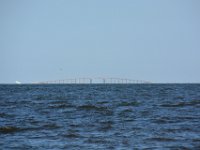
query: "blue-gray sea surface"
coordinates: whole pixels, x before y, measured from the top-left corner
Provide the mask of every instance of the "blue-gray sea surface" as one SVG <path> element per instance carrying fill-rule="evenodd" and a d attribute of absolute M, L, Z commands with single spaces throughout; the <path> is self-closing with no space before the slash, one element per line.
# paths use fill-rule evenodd
<path fill-rule="evenodd" d="M 141 84 L 107 85 L 109 84 L 101 85 L 80 85 L 0 85 L 0 149 L 33 149 L 37 150 L 44 149 L 68 149 L 72 150 L 81 149 L 175 149 L 200 149 L 200 84 Z"/>

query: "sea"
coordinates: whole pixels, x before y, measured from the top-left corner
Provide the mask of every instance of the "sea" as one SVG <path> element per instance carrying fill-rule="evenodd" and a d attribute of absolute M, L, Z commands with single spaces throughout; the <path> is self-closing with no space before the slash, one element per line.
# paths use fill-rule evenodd
<path fill-rule="evenodd" d="M 122 150 L 136 149 L 157 150 L 185 150 L 189 149 L 196 150 L 200 149 L 200 84 L 49 84 L 39 85 L 35 84 L 10 85 L 2 84 L 0 87 L 0 149 L 24 150 L 30 149 L 33 150 L 59 149 L 80 150 L 100 150 L 113 149 Z"/>

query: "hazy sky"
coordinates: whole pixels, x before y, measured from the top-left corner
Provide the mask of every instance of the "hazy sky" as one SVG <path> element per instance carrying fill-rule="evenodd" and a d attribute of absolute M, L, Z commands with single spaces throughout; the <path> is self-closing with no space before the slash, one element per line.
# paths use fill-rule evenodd
<path fill-rule="evenodd" d="M 17 80 L 23 82 L 29 82 L 68 78 L 73 77 L 119 77 L 148 80 L 155 82 L 200 82 L 200 0 L 96 0 L 0 0 L 0 83 L 11 83 Z"/>

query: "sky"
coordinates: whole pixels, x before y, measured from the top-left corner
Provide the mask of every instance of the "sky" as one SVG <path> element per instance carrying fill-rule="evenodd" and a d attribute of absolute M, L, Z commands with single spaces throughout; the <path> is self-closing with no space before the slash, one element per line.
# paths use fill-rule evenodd
<path fill-rule="evenodd" d="M 24 83 L 49 80 L 79 77 L 115 77 L 146 80 L 157 83 L 180 82 L 200 82 L 200 0 L 96 0 L 13 0 L 0 0 L 0 83 L 12 83 L 19 81 Z"/>

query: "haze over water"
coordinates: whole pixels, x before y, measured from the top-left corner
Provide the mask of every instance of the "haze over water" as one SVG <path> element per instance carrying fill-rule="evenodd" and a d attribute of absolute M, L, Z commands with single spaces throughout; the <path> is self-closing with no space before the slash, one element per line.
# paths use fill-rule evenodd
<path fill-rule="evenodd" d="M 73 1 L 63 0 L 8 0 L 0 0 L 0 7 L 0 83 L 13 83 L 17 81 L 24 83 L 30 83 L 40 81 L 46 81 L 60 79 L 80 77 L 114 77 L 144 80 L 150 81 L 154 83 L 200 83 L 200 71 L 199 67 L 200 61 L 199 57 L 200 53 L 200 0 L 194 0 L 126 0 L 77 0 Z"/>
<path fill-rule="evenodd" d="M 162 149 L 166 150 L 189 149 L 200 149 L 200 84 L 118 84 L 121 83 L 134 83 L 127 80 L 124 82 L 120 79 L 128 79 L 140 81 L 149 81 L 153 83 L 200 83 L 200 0 L 194 0 L 61 0 L 0 0 L 0 149 L 32 149 L 36 150 L 49 149 L 68 149 L 73 150 L 92 149 Z M 78 84 L 81 77 L 89 78 L 88 83 L 95 83 L 91 78 L 96 77 L 101 78 L 102 83 L 108 83 L 106 77 L 118 77 L 118 79 L 108 82 L 117 84 Z M 76 84 L 42 84 L 44 83 L 78 83 Z M 77 79 L 66 82 L 62 79 L 73 79 Z M 41 83 L 39 84 L 24 84 L 22 83 Z"/>

